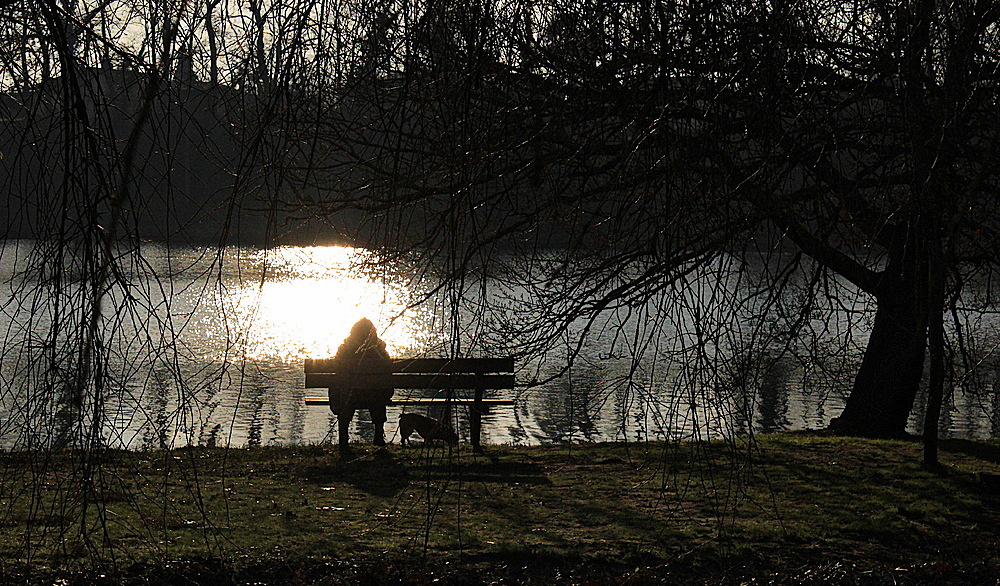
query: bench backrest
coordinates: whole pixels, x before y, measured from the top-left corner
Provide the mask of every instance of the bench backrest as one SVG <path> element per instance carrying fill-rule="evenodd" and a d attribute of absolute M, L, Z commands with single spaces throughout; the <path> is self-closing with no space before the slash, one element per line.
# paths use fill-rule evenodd
<path fill-rule="evenodd" d="M 472 358 L 454 359 L 420 358 L 416 359 L 393 359 L 393 374 L 336 373 L 337 363 L 336 359 L 306 359 L 305 364 L 305 388 L 383 388 L 436 389 L 508 389 L 514 386 L 514 358 Z"/>

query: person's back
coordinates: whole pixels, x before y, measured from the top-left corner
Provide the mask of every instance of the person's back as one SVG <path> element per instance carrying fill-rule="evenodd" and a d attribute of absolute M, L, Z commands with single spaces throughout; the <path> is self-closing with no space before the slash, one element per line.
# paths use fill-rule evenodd
<path fill-rule="evenodd" d="M 372 322 L 366 318 L 362 318 L 352 328 L 351 332 L 338 349 L 335 359 L 337 363 L 336 372 L 375 374 L 392 372 L 392 361 L 387 352 L 385 342 L 380 339 Z M 355 409 L 364 408 L 369 410 L 375 430 L 373 442 L 377 445 L 384 445 L 384 424 L 386 420 L 386 406 L 394 391 L 392 387 L 385 388 L 360 388 L 341 390 L 330 389 L 329 394 L 331 411 L 338 416 L 339 420 L 346 419 L 345 423 L 340 425 L 340 445 L 346 445 L 346 422 L 352 420 Z"/>

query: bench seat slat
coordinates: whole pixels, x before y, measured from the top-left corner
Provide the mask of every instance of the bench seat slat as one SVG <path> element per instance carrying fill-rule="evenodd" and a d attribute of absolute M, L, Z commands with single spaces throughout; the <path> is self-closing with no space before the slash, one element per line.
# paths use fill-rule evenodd
<path fill-rule="evenodd" d="M 389 374 L 358 374 L 306 373 L 305 380 L 305 388 L 386 388 L 390 387 L 398 389 L 509 389 L 514 387 L 514 374 L 491 374 L 487 375 L 465 374 L 419 374 L 411 373 Z"/>
<path fill-rule="evenodd" d="M 436 398 L 399 398 L 390 400 L 387 405 L 443 405 L 449 402 L 447 398 L 434 397 Z M 511 399 L 500 399 L 486 398 L 481 400 L 482 404 L 486 406 L 495 405 L 516 405 L 515 401 Z M 328 405 L 329 401 L 328 397 L 306 397 L 304 402 L 308 405 Z M 465 405 L 471 405 L 475 403 L 475 399 L 461 398 L 452 398 L 450 401 L 452 404 Z"/>
<path fill-rule="evenodd" d="M 393 359 L 393 371 L 399 373 L 512 373 L 514 369 L 514 358 L 478 358 L 458 359 L 436 358 L 419 358 L 417 359 Z M 337 371 L 336 359 L 305 359 L 305 374 L 320 373 L 332 373 Z"/>

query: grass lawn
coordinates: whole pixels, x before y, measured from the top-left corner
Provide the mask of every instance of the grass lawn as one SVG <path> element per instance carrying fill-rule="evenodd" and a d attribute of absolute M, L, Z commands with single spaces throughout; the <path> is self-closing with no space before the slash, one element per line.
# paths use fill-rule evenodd
<path fill-rule="evenodd" d="M 461 449 L 390 446 L 386 451 L 359 445 L 348 458 L 322 446 L 242 449 L 197 448 L 158 452 L 0 454 L 0 582 L 29 579 L 91 583 L 401 583 L 563 583 L 578 582 L 817 583 L 1000 583 L 1000 442 L 944 441 L 942 447 L 943 475 L 920 468 L 920 444 L 789 433 L 758 437 L 755 442 L 683 444 L 642 443 L 524 447 L 489 446 L 483 456 Z"/>

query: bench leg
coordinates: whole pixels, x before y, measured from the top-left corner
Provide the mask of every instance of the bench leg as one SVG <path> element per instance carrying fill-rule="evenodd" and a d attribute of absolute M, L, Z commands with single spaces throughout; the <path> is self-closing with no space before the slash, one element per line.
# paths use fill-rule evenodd
<path fill-rule="evenodd" d="M 471 442 L 475 453 L 482 453 L 481 440 L 482 417 L 486 408 L 482 402 L 483 396 L 483 389 L 476 389 L 474 402 L 470 407 L 470 428 Z"/>

